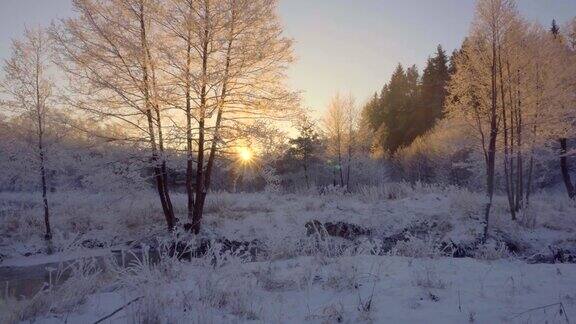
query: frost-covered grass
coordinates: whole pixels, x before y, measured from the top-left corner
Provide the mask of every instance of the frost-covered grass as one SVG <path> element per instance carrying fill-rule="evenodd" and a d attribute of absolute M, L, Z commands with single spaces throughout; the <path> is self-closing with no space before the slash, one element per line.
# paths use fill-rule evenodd
<path fill-rule="evenodd" d="M 132 279 L 113 277 L 110 282 L 120 282 L 113 291 L 103 291 L 90 295 L 72 311 L 59 313 L 36 312 L 36 321 L 42 323 L 59 323 L 66 319 L 72 323 L 91 323 L 134 301 L 113 316 L 109 323 L 239 323 L 246 322 L 281 323 L 385 322 L 420 323 L 463 323 L 467 322 L 488 323 L 506 322 L 517 323 L 564 323 L 566 315 L 576 314 L 576 274 L 572 265 L 527 265 L 518 261 L 478 261 L 471 259 L 421 259 L 357 255 L 337 258 L 301 257 L 281 261 L 244 263 L 237 260 L 215 267 L 204 264 L 199 260 L 179 266 L 179 275 L 174 277 L 161 271 L 155 273 L 156 281 L 147 281 L 148 273 L 157 270 L 141 268 L 131 273 Z M 542 309 L 538 307 L 553 305 Z"/>
<path fill-rule="evenodd" d="M 5 296 L 0 299 L 0 322 L 35 320 L 39 322 L 92 322 L 133 301 L 113 316 L 111 323 L 221 323 L 254 321 L 268 323 L 384 322 L 447 323 L 478 322 L 563 322 L 564 316 L 558 312 L 561 306 L 569 317 L 576 312 L 576 269 L 574 265 L 527 265 L 498 241 L 492 241 L 475 249 L 474 259 L 451 259 L 443 257 L 440 241 L 471 242 L 481 235 L 484 195 L 460 188 L 401 183 L 364 187 L 352 193 L 341 190 L 307 191 L 299 193 L 211 193 L 208 197 L 202 235 L 241 241 L 259 240 L 263 251 L 255 263 L 232 255 L 212 255 L 185 263 L 162 253 L 159 263 L 150 264 L 145 259 L 124 268 L 109 262 L 104 272 L 78 271 L 69 282 L 31 298 L 20 300 Z M 88 254 L 86 241 L 103 243 L 103 250 L 131 241 L 146 242 L 153 237 L 167 240 L 161 209 L 153 192 L 128 194 L 65 192 L 50 195 L 55 255 L 21 256 L 27 252 L 44 254 L 43 228 L 41 208 L 36 194 L 0 193 L 1 216 L 0 251 L 5 257 L 0 266 L 48 262 L 53 259 Z M 576 248 L 576 204 L 560 194 L 542 192 L 533 195 L 529 209 L 524 211 L 516 223 L 509 218 L 506 197 L 497 196 L 494 203 L 491 232 L 495 235 L 505 235 L 531 253 L 547 250 L 549 245 Z M 310 220 L 351 223 L 372 229 L 372 235 L 353 242 L 333 237 L 307 236 L 305 225 Z M 412 234 L 384 254 L 378 239 L 395 234 L 414 224 L 434 229 L 422 235 Z M 172 194 L 178 217 L 184 220 L 186 200 L 184 194 Z M 552 306 L 523 313 L 528 310 L 547 305 Z"/>
<path fill-rule="evenodd" d="M 26 299 L 16 298 L 13 296 L 3 296 L 0 300 L 0 322 L 5 323 L 18 323 L 22 321 L 34 321 L 36 317 L 41 317 L 47 314 L 69 314 L 77 311 L 78 307 L 85 302 L 87 297 L 97 291 L 104 281 L 101 269 L 97 265 L 95 259 L 79 259 L 69 264 L 59 266 L 51 271 L 49 280 L 45 284 L 45 286 L 34 295 Z M 64 281 L 63 274 L 69 272 L 71 273 Z"/>
<path fill-rule="evenodd" d="M 352 193 L 339 190 L 325 190 L 321 194 L 314 190 L 296 194 L 272 193 L 233 193 L 219 192 L 208 194 L 203 232 L 232 239 L 249 241 L 257 239 L 265 243 L 275 257 L 295 255 L 290 250 L 304 238 L 306 231 L 303 224 L 311 220 L 326 222 L 345 221 L 374 229 L 376 237 L 390 235 L 415 222 L 437 223 L 445 237 L 456 242 L 472 241 L 481 235 L 485 196 L 460 188 L 418 184 L 392 183 L 374 187 L 363 187 Z M 69 192 L 50 194 L 51 219 L 54 233 L 53 250 L 66 251 L 97 246 L 109 247 L 124 244 L 129 241 L 140 241 L 166 233 L 162 212 L 154 192 L 143 191 L 135 193 L 101 193 Z M 574 245 L 574 232 L 576 228 L 576 204 L 560 193 L 543 193 L 532 196 L 530 207 L 519 215 L 519 221 L 513 223 L 507 211 L 507 202 L 504 196 L 496 196 L 491 221 L 493 232 L 503 233 L 517 241 L 524 242 L 537 251 L 555 243 Z M 0 215 L 3 225 L 0 229 L 0 254 L 10 257 L 27 253 L 43 253 L 46 245 L 42 238 L 43 228 L 42 211 L 38 193 L 0 193 Z M 173 193 L 173 201 L 177 215 L 182 221 L 186 221 L 186 197 L 182 194 Z M 424 247 L 431 245 L 416 238 L 411 243 Z M 431 237 L 424 240 L 433 241 L 437 239 Z"/>

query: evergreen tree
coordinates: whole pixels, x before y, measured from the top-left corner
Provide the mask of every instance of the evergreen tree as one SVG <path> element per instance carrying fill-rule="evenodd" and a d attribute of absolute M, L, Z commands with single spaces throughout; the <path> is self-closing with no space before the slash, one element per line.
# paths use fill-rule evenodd
<path fill-rule="evenodd" d="M 381 104 L 384 111 L 384 121 L 380 128 L 380 133 L 382 137 L 382 144 L 385 151 L 388 151 L 393 154 L 402 144 L 401 135 L 402 131 L 406 125 L 402 121 L 402 113 L 405 109 L 406 101 L 406 96 L 408 85 L 406 74 L 401 64 L 398 64 L 392 76 L 386 92 L 381 94 Z"/>
<path fill-rule="evenodd" d="M 383 111 L 380 107 L 380 97 L 378 93 L 375 93 L 373 97 L 367 102 L 362 112 L 362 118 L 366 125 L 373 131 L 377 130 L 383 122 Z"/>
<path fill-rule="evenodd" d="M 459 52 L 458 50 L 454 50 L 451 55 L 450 57 L 448 70 L 449 74 L 449 75 L 453 75 L 456 71 L 456 67 L 455 60 Z"/>
<path fill-rule="evenodd" d="M 442 47 L 438 46 L 435 56 L 428 59 L 427 65 L 422 78 L 415 64 L 406 70 L 402 65 L 398 64 L 388 84 L 384 86 L 379 97 L 375 95 L 365 106 L 362 114 L 365 124 L 369 126 L 374 134 L 375 142 L 386 152 L 393 154 L 400 148 L 411 144 L 415 138 L 430 130 L 443 115 L 444 102 L 447 95 L 446 87 L 451 74 L 448 57 Z M 453 63 L 452 70 L 456 70 Z"/>
<path fill-rule="evenodd" d="M 419 121 L 420 115 L 419 107 L 420 105 L 421 89 L 420 76 L 417 67 L 414 65 L 408 69 L 406 73 L 407 85 L 406 102 L 400 120 L 402 124 L 402 133 L 398 135 L 402 138 L 401 147 L 410 145 L 415 138 L 421 133 L 421 125 Z"/>
<path fill-rule="evenodd" d="M 560 33 L 560 29 L 555 19 L 552 20 L 552 25 L 550 31 L 554 36 L 555 37 L 557 37 Z"/>
<path fill-rule="evenodd" d="M 439 45 L 435 56 L 428 59 L 427 65 L 423 73 L 421 89 L 421 94 L 418 112 L 418 116 L 417 135 L 421 135 L 432 128 L 443 115 L 443 108 L 445 99 L 447 95 L 447 91 L 446 86 L 450 78 L 447 55 L 441 46 Z"/>
<path fill-rule="evenodd" d="M 305 117 L 297 127 L 299 132 L 299 136 L 289 140 L 290 149 L 288 149 L 287 156 L 292 160 L 300 164 L 303 170 L 307 188 L 310 188 L 310 171 L 311 165 L 319 160 L 318 154 L 320 154 L 322 143 L 314 124 L 309 118 Z"/>

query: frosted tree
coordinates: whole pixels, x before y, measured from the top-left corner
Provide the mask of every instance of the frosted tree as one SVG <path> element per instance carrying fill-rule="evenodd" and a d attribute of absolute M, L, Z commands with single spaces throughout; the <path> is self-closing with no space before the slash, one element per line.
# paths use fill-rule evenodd
<path fill-rule="evenodd" d="M 40 29 L 27 29 L 22 40 L 13 40 L 11 56 L 4 63 L 4 74 L 0 84 L 0 91 L 7 99 L 0 102 L 3 109 L 9 110 L 19 116 L 29 120 L 23 125 L 29 125 L 36 140 L 35 152 L 38 163 L 38 174 L 40 181 L 43 205 L 45 229 L 45 239 L 49 241 L 52 237 L 47 189 L 48 188 L 46 170 L 46 151 L 45 138 L 47 117 L 54 102 L 54 83 L 49 74 L 51 50 L 51 44 L 44 30 Z"/>
<path fill-rule="evenodd" d="M 175 218 L 168 186 L 163 127 L 163 116 L 165 106 L 161 96 L 165 81 L 158 57 L 158 47 L 162 45 L 159 33 L 152 19 L 157 16 L 158 2 L 154 0 L 74 0 L 73 4 L 78 17 L 63 20 L 60 25 L 52 27 L 52 33 L 60 58 L 60 65 L 71 79 L 69 104 L 93 116 L 102 123 L 118 123 L 130 130 L 131 135 L 129 140 L 147 144 L 156 187 L 168 229 L 172 230 L 175 225 Z"/>
<path fill-rule="evenodd" d="M 352 159 L 354 137 L 358 116 L 357 110 L 355 106 L 354 99 L 351 95 L 347 96 L 343 96 L 338 93 L 331 99 L 324 117 L 324 125 L 329 142 L 328 147 L 329 154 L 333 156 L 336 161 L 333 172 L 338 173 L 340 186 L 344 187 L 349 184 L 350 174 L 350 167 Z M 347 166 L 346 177 L 344 174 L 344 165 L 345 153 L 347 156 Z"/>
<path fill-rule="evenodd" d="M 517 117 L 525 128 L 522 133 L 526 135 L 530 155 L 526 188 L 526 203 L 528 203 L 531 191 L 535 156 L 534 151 L 536 147 L 550 144 L 556 142 L 560 147 L 559 156 L 561 173 L 570 197 L 575 197 L 574 187 L 570 178 L 568 163 L 569 152 L 567 146 L 567 139 L 574 136 L 574 127 L 576 119 L 576 112 L 573 108 L 573 103 L 576 98 L 576 81 L 575 74 L 576 62 L 568 41 L 561 34 L 558 26 L 554 23 L 550 31 L 538 25 L 522 28 L 524 36 L 523 46 L 517 49 L 518 55 L 512 64 L 523 61 L 523 70 L 518 69 L 518 74 L 522 76 L 522 83 L 519 75 L 515 92 L 526 94 L 522 98 L 522 111 Z"/>
<path fill-rule="evenodd" d="M 353 162 L 353 158 L 357 144 L 356 138 L 358 133 L 359 113 L 358 107 L 356 105 L 354 97 L 350 94 L 348 98 L 348 103 L 346 109 L 346 118 L 347 130 L 346 134 L 347 142 L 347 163 L 346 184 L 348 188 L 350 187 L 351 175 L 351 170 Z"/>
<path fill-rule="evenodd" d="M 517 15 L 515 2 L 507 0 L 480 0 L 477 4 L 475 17 L 472 27 L 472 31 L 464 45 L 462 51 L 456 58 L 456 72 L 450 83 L 449 88 L 448 110 L 454 114 L 458 114 L 470 123 L 476 131 L 484 156 L 486 172 L 486 193 L 487 199 L 484 214 L 484 241 L 488 236 L 490 214 L 495 187 L 495 174 L 498 136 L 501 124 L 502 102 L 500 98 L 503 94 L 498 82 L 501 63 L 499 59 L 504 50 L 505 37 L 509 31 Z"/>
<path fill-rule="evenodd" d="M 192 223 L 194 217 L 196 188 L 193 180 L 202 178 L 203 168 L 194 168 L 194 155 L 195 151 L 194 142 L 198 143 L 197 159 L 199 163 L 203 163 L 205 134 L 204 126 L 206 118 L 206 113 L 209 97 L 214 95 L 209 90 L 217 86 L 211 82 L 215 77 L 210 74 L 210 64 L 222 46 L 216 42 L 216 31 L 223 27 L 222 8 L 218 8 L 212 1 L 166 0 L 157 21 L 162 26 L 165 36 L 162 54 L 175 88 L 165 98 L 170 105 L 184 112 L 185 125 L 179 128 L 184 129 L 185 147 L 187 159 L 186 168 L 187 217 Z"/>
<path fill-rule="evenodd" d="M 565 36 L 568 42 L 568 45 L 572 51 L 576 51 L 576 17 L 574 17 L 566 24 L 565 31 Z"/>
<path fill-rule="evenodd" d="M 572 199 L 576 199 L 576 184 L 572 184 L 568 159 L 572 155 L 568 145 L 568 139 L 572 137 L 576 136 L 576 110 L 573 105 L 576 99 L 576 18 L 566 25 L 566 34 L 562 35 L 558 27 L 550 29 L 552 36 L 547 38 L 548 42 L 546 47 L 549 59 L 547 62 L 549 67 L 548 75 L 549 77 L 546 83 L 547 96 L 546 101 L 549 106 L 549 115 L 547 119 L 551 122 L 549 131 L 547 135 L 557 138 L 560 148 L 559 156 L 561 173 L 568 195 Z"/>
<path fill-rule="evenodd" d="M 178 19 L 182 23 L 193 26 L 179 29 L 189 30 L 193 35 L 194 43 L 190 44 L 194 54 L 190 70 L 191 88 L 190 95 L 192 99 L 190 114 L 196 125 L 195 143 L 196 167 L 194 195 L 194 204 L 192 212 L 192 231 L 199 233 L 205 200 L 210 186 L 212 173 L 217 155 L 223 149 L 232 145 L 249 122 L 264 118 L 284 118 L 295 105 L 296 99 L 295 94 L 287 90 L 283 83 L 286 68 L 292 60 L 291 40 L 282 35 L 282 27 L 276 14 L 277 0 L 203 0 L 194 3 L 186 2 L 195 7 L 186 19 Z M 178 66 L 188 66 L 187 62 Z M 188 46 L 181 46 L 187 50 Z"/>

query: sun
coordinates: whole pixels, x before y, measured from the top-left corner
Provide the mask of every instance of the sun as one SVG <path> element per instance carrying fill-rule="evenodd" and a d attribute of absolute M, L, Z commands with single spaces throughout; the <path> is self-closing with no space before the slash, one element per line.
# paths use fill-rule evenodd
<path fill-rule="evenodd" d="M 249 147 L 243 147 L 241 148 L 240 148 L 238 153 L 239 157 L 240 160 L 245 163 L 251 162 L 253 158 L 253 154 Z"/>

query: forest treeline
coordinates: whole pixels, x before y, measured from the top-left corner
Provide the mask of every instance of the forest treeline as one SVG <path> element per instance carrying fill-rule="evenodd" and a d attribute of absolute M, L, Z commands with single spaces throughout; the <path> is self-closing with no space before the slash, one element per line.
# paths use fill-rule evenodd
<path fill-rule="evenodd" d="M 42 195 L 47 239 L 51 238 L 49 205 L 50 191 L 74 189 L 91 190 L 141 190 L 153 186 L 169 231 L 184 224 L 196 234 L 200 231 L 205 200 L 211 190 L 337 190 L 345 192 L 390 181 L 422 182 L 463 186 L 486 193 L 484 225 L 487 237 L 494 193 L 504 193 L 508 199 L 512 219 L 522 218 L 529 206 L 531 195 L 537 190 L 561 185 L 570 198 L 576 197 L 570 161 L 575 152 L 576 124 L 576 18 L 561 26 L 544 27 L 521 16 L 513 0 L 478 0 L 473 25 L 461 47 L 449 54 L 439 45 L 420 72 L 416 66 L 397 66 L 391 77 L 371 98 L 355 98 L 350 94 L 336 93 L 319 121 L 301 107 L 299 93 L 285 86 L 285 72 L 293 61 L 292 40 L 284 36 L 275 0 L 73 0 L 76 16 L 58 21 L 47 28 L 31 29 L 12 44 L 12 54 L 5 62 L 1 80 L 0 149 L 1 190 L 39 190 Z M 186 215 L 177 215 L 170 195 L 176 190 L 186 192 Z M 291 122 L 296 134 L 292 136 L 274 121 Z"/>
<path fill-rule="evenodd" d="M 335 95 L 324 118 L 328 152 L 338 164 L 333 178 L 340 178 L 340 185 L 351 185 L 343 178 L 342 169 L 349 175 L 353 159 L 343 158 L 343 154 L 355 151 L 360 160 L 366 154 L 382 158 L 388 166 L 388 176 L 399 180 L 433 182 L 468 186 L 486 191 L 486 202 L 484 213 L 484 239 L 488 236 L 490 215 L 495 192 L 503 192 L 508 200 L 510 214 L 513 220 L 524 217 L 534 191 L 561 183 L 570 199 L 576 197 L 575 185 L 571 177 L 570 157 L 576 152 L 569 144 L 576 136 L 576 18 L 561 27 L 554 21 L 549 29 L 521 16 L 513 0 L 482 0 L 477 2 L 475 17 L 470 31 L 460 48 L 454 51 L 449 59 L 441 47 L 429 58 L 421 76 L 416 66 L 406 68 L 399 64 L 388 83 L 364 105 L 360 112 L 354 110 L 354 100 Z M 306 138 L 310 132 L 302 132 Z"/>
<path fill-rule="evenodd" d="M 430 58 L 421 78 L 415 65 L 405 70 L 400 64 L 380 94 L 375 95 L 363 109 L 363 119 L 370 129 L 369 139 L 393 161 L 406 179 L 432 182 L 441 169 L 448 169 L 447 177 L 460 182 L 470 168 L 461 166 L 480 163 L 481 168 L 474 173 L 482 175 L 487 199 L 484 216 L 486 238 L 494 192 L 502 190 L 508 198 L 510 216 L 515 220 L 529 206 L 531 194 L 536 190 L 535 182 L 544 178 L 543 173 L 550 172 L 561 178 L 568 196 L 573 199 L 576 195 L 575 186 L 572 181 L 569 160 L 574 151 L 568 144 L 576 135 L 576 18 L 561 29 L 554 20 L 549 30 L 521 16 L 514 1 L 508 0 L 478 1 L 472 30 L 459 49 L 453 53 L 449 61 L 440 47 L 434 57 Z"/>
<path fill-rule="evenodd" d="M 405 69 L 400 63 L 396 68 L 390 80 L 379 93 L 375 94 L 363 108 L 362 117 L 369 129 L 373 134 L 373 144 L 375 149 L 392 155 L 401 148 L 408 146 L 418 137 L 423 135 L 434 127 L 437 121 L 444 116 L 444 104 L 447 93 L 447 87 L 451 72 L 455 69 L 450 62 L 443 48 L 439 45 L 434 56 L 430 57 L 421 76 L 415 65 Z"/>

